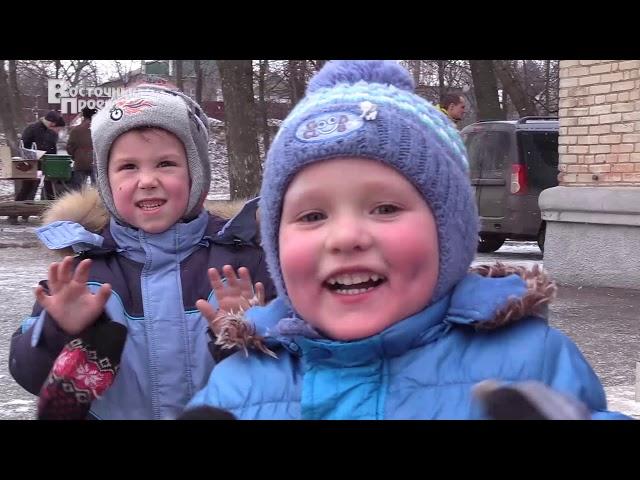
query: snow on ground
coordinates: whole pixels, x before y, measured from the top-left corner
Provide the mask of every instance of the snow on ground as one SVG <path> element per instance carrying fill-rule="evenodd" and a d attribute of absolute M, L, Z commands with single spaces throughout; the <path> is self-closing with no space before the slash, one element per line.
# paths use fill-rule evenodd
<path fill-rule="evenodd" d="M 615 386 L 605 387 L 605 390 L 607 398 L 608 409 L 611 411 L 616 411 L 631 416 L 636 419 L 640 419 L 640 401 L 636 401 L 635 396 L 635 385 L 624 385 L 622 386 Z"/>

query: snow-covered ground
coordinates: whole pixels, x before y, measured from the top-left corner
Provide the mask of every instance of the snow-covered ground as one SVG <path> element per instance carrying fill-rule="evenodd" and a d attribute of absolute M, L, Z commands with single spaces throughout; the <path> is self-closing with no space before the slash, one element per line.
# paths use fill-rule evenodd
<path fill-rule="evenodd" d="M 497 261 L 529 267 L 529 268 L 536 264 L 543 266 L 542 254 L 536 242 L 531 242 L 513 241 L 507 240 L 500 249 L 492 253 L 478 253 L 472 265 L 488 263 L 492 263 Z"/>
<path fill-rule="evenodd" d="M 640 420 L 640 401 L 636 401 L 635 396 L 635 385 L 625 385 L 623 386 L 615 386 L 605 387 L 608 407 L 609 411 L 614 411 L 621 412 L 634 418 Z"/>

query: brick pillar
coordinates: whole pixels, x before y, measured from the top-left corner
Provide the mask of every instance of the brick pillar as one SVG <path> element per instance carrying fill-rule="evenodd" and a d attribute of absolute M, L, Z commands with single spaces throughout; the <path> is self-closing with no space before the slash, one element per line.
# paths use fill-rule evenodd
<path fill-rule="evenodd" d="M 540 196 L 541 217 L 546 221 L 545 266 L 558 281 L 565 284 L 640 288 L 640 216 L 640 60 L 623 61 L 603 60 L 560 61 L 560 77 L 559 186 L 545 191 Z"/>

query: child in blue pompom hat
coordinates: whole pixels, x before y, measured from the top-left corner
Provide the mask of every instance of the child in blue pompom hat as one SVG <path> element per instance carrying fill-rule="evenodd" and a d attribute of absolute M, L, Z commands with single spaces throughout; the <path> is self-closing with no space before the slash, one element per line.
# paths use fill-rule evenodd
<path fill-rule="evenodd" d="M 205 388 L 193 398 L 187 409 L 211 405 L 228 411 L 240 419 L 423 419 L 536 418 L 623 418 L 607 411 L 605 394 L 597 376 L 572 341 L 549 325 L 543 315 L 556 289 L 541 270 L 490 264 L 469 270 L 477 246 L 478 216 L 469 180 L 466 152 L 456 128 L 440 111 L 415 94 L 412 80 L 407 71 L 394 61 L 337 61 L 328 63 L 309 83 L 306 96 L 286 118 L 268 153 L 260 199 L 261 235 L 269 269 L 279 295 L 271 304 L 224 317 L 219 337 L 227 348 L 243 347 L 218 365 Z M 505 398 L 513 399 L 506 413 L 502 407 Z"/>

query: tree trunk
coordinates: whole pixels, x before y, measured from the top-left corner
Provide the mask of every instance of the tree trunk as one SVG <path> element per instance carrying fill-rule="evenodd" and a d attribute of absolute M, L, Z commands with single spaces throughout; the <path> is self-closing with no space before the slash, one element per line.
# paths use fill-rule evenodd
<path fill-rule="evenodd" d="M 478 108 L 477 120 L 505 120 L 504 112 L 500 107 L 496 77 L 491 60 L 469 60 L 471 70 L 474 90 L 475 95 Z"/>
<path fill-rule="evenodd" d="M 504 118 L 507 119 L 509 118 L 509 110 L 510 112 L 509 103 L 509 99 L 508 94 L 503 88 L 502 93 L 502 100 L 501 104 L 503 113 L 504 114 Z"/>
<path fill-rule="evenodd" d="M 317 60 L 315 61 L 316 67 L 316 71 L 318 71 L 326 64 L 327 60 Z"/>
<path fill-rule="evenodd" d="M 438 71 L 438 83 L 439 91 L 438 89 L 439 96 L 439 100 L 441 99 L 445 92 L 445 61 L 443 60 L 439 60 L 437 61 Z"/>
<path fill-rule="evenodd" d="M 268 104 L 265 93 L 265 80 L 268 73 L 269 63 L 268 65 L 268 60 L 259 60 L 259 75 L 258 80 L 261 121 L 263 142 L 265 155 L 269 148 L 270 144 L 270 133 L 268 123 Z"/>
<path fill-rule="evenodd" d="M 550 115 L 550 66 L 551 60 L 545 60 L 545 105 L 546 115 Z"/>
<path fill-rule="evenodd" d="M 288 70 L 291 107 L 293 108 L 304 95 L 306 84 L 304 76 L 304 72 L 306 69 L 305 60 L 288 60 Z"/>
<path fill-rule="evenodd" d="M 196 79 L 195 91 L 196 101 L 199 104 L 203 103 L 202 102 L 203 78 L 203 73 L 201 64 L 201 60 L 194 60 L 194 68 Z"/>
<path fill-rule="evenodd" d="M 229 161 L 229 171 L 230 193 L 231 200 L 244 199 L 256 196 L 259 191 L 262 171 L 257 140 L 255 109 L 255 104 L 253 92 L 253 68 L 251 60 L 216 60 L 220 74 L 224 104 L 226 137 Z"/>
<path fill-rule="evenodd" d="M 19 156 L 18 139 L 15 125 L 15 121 L 11 99 L 11 91 L 5 69 L 5 60 L 0 60 L 0 118 L 7 143 L 11 151 L 12 156 Z"/>
<path fill-rule="evenodd" d="M 506 90 L 510 98 L 520 117 L 527 116 L 534 116 L 538 114 L 535 106 L 527 94 L 525 89 L 519 81 L 512 69 L 506 61 L 496 60 L 493 62 L 497 77 L 499 78 L 504 90 Z"/>
<path fill-rule="evenodd" d="M 182 60 L 175 60 L 175 79 L 177 88 L 182 92 L 184 87 L 183 82 L 183 65 Z"/>
<path fill-rule="evenodd" d="M 12 99 L 12 105 L 14 116 L 15 125 L 18 130 L 20 130 L 25 126 L 23 105 L 20 91 L 18 87 L 16 60 L 9 60 L 9 83 L 11 95 L 10 94 L 10 99 Z"/>
<path fill-rule="evenodd" d="M 415 87 L 418 87 L 420 80 L 421 74 L 420 76 L 421 70 L 421 60 L 412 60 L 410 61 L 411 65 L 411 69 Z"/>

